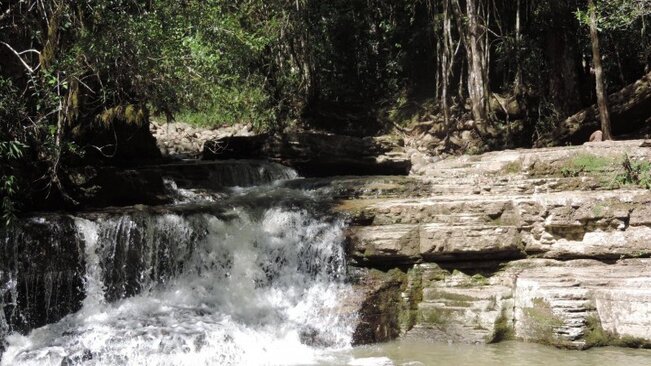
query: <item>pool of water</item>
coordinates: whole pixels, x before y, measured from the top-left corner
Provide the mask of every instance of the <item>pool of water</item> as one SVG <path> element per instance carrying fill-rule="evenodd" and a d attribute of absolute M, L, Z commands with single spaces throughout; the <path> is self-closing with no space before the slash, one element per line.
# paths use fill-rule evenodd
<path fill-rule="evenodd" d="M 423 341 L 404 340 L 382 344 L 356 347 L 350 350 L 332 355 L 329 360 L 324 360 L 323 365 L 380 366 L 418 366 L 422 365 L 451 366 L 462 366 L 466 365 L 479 366 L 551 366 L 558 365 L 569 366 L 602 365 L 641 366 L 651 365 L 651 350 L 632 349 L 613 347 L 594 348 L 586 351 L 561 350 L 553 347 L 512 341 L 488 345 L 471 345 L 434 343 Z"/>

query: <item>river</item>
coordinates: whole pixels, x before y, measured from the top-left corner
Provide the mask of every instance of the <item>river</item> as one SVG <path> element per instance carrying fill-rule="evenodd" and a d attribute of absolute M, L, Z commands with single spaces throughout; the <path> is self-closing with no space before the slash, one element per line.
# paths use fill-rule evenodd
<path fill-rule="evenodd" d="M 38 279 L 37 268 L 22 274 L 19 266 L 5 268 L 2 285 L 0 330 L 6 330 L 1 365 L 193 365 L 547 365 L 554 364 L 575 365 L 598 364 L 651 365 L 651 353 L 645 351 L 605 348 L 581 352 L 563 351 L 543 346 L 513 342 L 482 346 L 436 344 L 406 340 L 370 346 L 351 347 L 356 314 L 342 311 L 340 301 L 353 290 L 347 279 L 347 266 L 344 245 L 344 220 L 327 212 L 327 190 L 299 184 L 283 185 L 281 180 L 296 178 L 292 171 L 282 171 L 251 187 L 239 187 L 215 193 L 177 188 L 172 181 L 167 183 L 177 196 L 177 204 L 151 211 L 140 209 L 117 209 L 101 212 L 32 217 L 4 239 L 7 246 L 27 248 L 53 244 L 70 249 L 79 248 L 80 284 L 83 296 L 79 310 L 25 334 L 15 330 L 16 324 L 28 323 L 28 319 L 14 311 L 22 301 L 26 309 L 40 304 L 46 313 L 68 299 L 61 281 L 75 283 L 73 279 L 57 274 Z M 255 174 L 243 169 L 249 182 L 260 168 L 256 166 Z M 35 227 L 48 228 L 36 236 Z"/>
<path fill-rule="evenodd" d="M 357 347 L 333 356 L 331 360 L 323 365 L 395 366 L 502 366 L 541 366 L 562 365 L 566 366 L 609 365 L 644 366 L 651 364 L 651 351 L 643 350 L 612 347 L 594 348 L 586 351 L 577 351 L 563 350 L 548 346 L 512 341 L 486 345 L 446 344 L 413 340 L 403 340 L 383 344 Z"/>

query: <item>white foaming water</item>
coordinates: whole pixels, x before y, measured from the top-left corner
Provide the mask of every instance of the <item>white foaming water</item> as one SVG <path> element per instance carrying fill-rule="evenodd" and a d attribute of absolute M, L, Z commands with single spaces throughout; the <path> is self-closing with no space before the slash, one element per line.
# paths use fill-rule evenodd
<path fill-rule="evenodd" d="M 342 282 L 345 270 L 342 229 L 342 223 L 318 220 L 303 211 L 294 211 L 275 208 L 256 216 L 236 210 L 234 219 L 220 219 L 206 214 L 187 218 L 171 214 L 147 220 L 152 225 L 136 235 L 133 229 L 137 223 L 124 217 L 99 222 L 77 219 L 76 225 L 85 242 L 86 266 L 85 288 L 87 295 L 82 310 L 59 321 L 32 331 L 28 336 L 10 335 L 1 365 L 265 365 L 316 364 L 331 351 L 348 347 L 352 333 L 350 315 L 342 315 L 338 308 L 339 299 L 351 289 Z M 135 236 L 149 242 L 140 248 L 154 257 L 161 253 L 175 257 L 181 269 L 165 281 L 159 279 L 160 263 L 154 258 L 145 259 L 146 266 L 138 274 L 142 290 L 138 295 L 112 302 L 104 301 L 110 290 L 105 281 L 112 275 L 122 278 L 126 272 L 119 272 L 126 262 L 116 261 L 120 251 L 115 243 L 121 240 L 125 247 L 133 249 Z M 180 251 L 171 253 L 162 243 L 163 237 L 179 241 Z M 160 225 L 175 225 L 168 234 L 158 237 L 155 232 Z"/>
<path fill-rule="evenodd" d="M 173 198 L 175 204 L 189 203 L 202 202 L 215 202 L 219 198 L 225 196 L 213 192 L 209 192 L 193 189 L 189 189 L 179 188 L 176 182 L 171 178 L 163 178 L 163 180 L 166 190 L 170 193 Z"/>

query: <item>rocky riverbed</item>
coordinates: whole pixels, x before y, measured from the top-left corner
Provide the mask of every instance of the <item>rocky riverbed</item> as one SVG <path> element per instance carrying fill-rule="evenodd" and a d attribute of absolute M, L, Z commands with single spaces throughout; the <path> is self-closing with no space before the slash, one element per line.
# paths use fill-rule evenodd
<path fill-rule="evenodd" d="M 304 206 L 318 213 L 318 219 L 343 218 L 347 272 L 346 283 L 354 289 L 338 300 L 337 311 L 350 320 L 352 343 L 365 344 L 397 339 L 469 343 L 488 343 L 513 339 L 578 349 L 607 345 L 642 347 L 651 346 L 651 207 L 650 176 L 651 144 L 641 140 L 595 143 L 580 146 L 492 152 L 480 155 L 432 156 L 416 142 L 392 136 L 365 139 L 325 134 L 294 133 L 268 138 L 255 135 L 245 127 L 211 131 L 195 131 L 184 125 L 153 125 L 160 149 L 174 159 L 203 156 L 204 161 L 165 163 L 115 172 L 132 178 L 124 179 L 126 191 L 149 192 L 156 199 L 130 197 L 127 208 L 101 209 L 80 214 L 85 219 L 101 221 L 102 215 L 123 215 L 115 229 L 128 248 L 149 248 L 152 234 L 167 232 L 153 224 L 175 217 L 209 214 L 224 220 L 231 219 L 216 207 L 230 209 L 238 205 L 254 211 L 257 204 L 275 201 L 293 210 L 318 197 L 318 203 Z M 5 291 L 3 330 L 23 332 L 53 322 L 79 309 L 86 294 L 82 288 L 87 274 L 82 245 L 65 239 L 79 235 L 60 229 L 71 227 L 69 216 L 53 214 L 32 222 L 35 226 L 66 221 L 51 228 L 19 231 L 27 240 L 5 241 L 5 252 L 14 254 L 0 261 L 0 277 L 10 291 Z M 140 291 L 142 254 L 125 249 L 125 273 L 116 283 L 134 284 L 130 293 L 115 298 L 134 296 Z M 78 257 L 54 263 L 50 254 L 64 252 Z M 241 194 L 256 196 L 255 205 L 242 200 Z M 279 164 L 291 165 L 307 178 L 296 179 L 296 172 Z M 231 160 L 237 158 L 268 159 L 272 162 Z M 164 243 L 177 244 L 174 232 Z M 39 266 L 34 267 L 30 258 L 38 258 Z M 318 340 L 320 335 L 310 333 L 309 339 Z M 106 196 L 107 206 L 116 198 Z M 71 244 L 76 250 L 61 250 Z M 163 247 L 151 247 L 152 254 Z"/>
<path fill-rule="evenodd" d="M 651 160 L 651 144 L 643 140 L 589 143 L 580 146 L 499 151 L 476 155 L 442 157 L 429 155 L 426 142 L 414 138 L 348 141 L 345 137 L 326 136 L 323 149 L 310 138 L 291 135 L 271 143 L 246 133 L 229 131 L 230 135 L 205 135 L 204 158 L 221 159 L 252 152 L 254 158 L 266 158 L 288 164 L 321 164 L 325 153 L 348 163 L 357 159 L 381 175 L 382 153 L 397 161 L 409 161 L 410 177 L 381 177 L 314 181 L 315 187 L 334 186 L 338 203 L 333 210 L 348 217 L 347 248 L 356 293 L 344 303 L 345 310 L 361 314 L 354 341 L 359 344 L 399 338 L 420 338 L 469 343 L 488 343 L 510 338 L 571 348 L 584 348 L 599 345 L 645 346 L 651 344 L 651 208 L 651 195 L 642 176 L 636 182 L 623 165 L 626 159 L 639 169 L 637 175 L 650 176 L 645 163 Z M 205 146 L 229 146 L 216 154 Z"/>

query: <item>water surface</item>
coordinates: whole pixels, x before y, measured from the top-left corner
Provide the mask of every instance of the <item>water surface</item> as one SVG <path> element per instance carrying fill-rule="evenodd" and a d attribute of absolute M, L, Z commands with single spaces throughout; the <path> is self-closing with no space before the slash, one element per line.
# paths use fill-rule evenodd
<path fill-rule="evenodd" d="M 332 355 L 330 360 L 324 361 L 323 365 L 380 366 L 418 366 L 422 365 L 451 366 L 552 366 L 556 365 L 571 366 L 599 365 L 644 366 L 651 365 L 651 350 L 632 349 L 613 347 L 594 348 L 586 351 L 574 351 L 557 349 L 553 347 L 514 341 L 488 345 L 475 345 L 432 343 L 425 341 L 404 340 L 382 344 L 356 347 L 348 351 Z"/>

